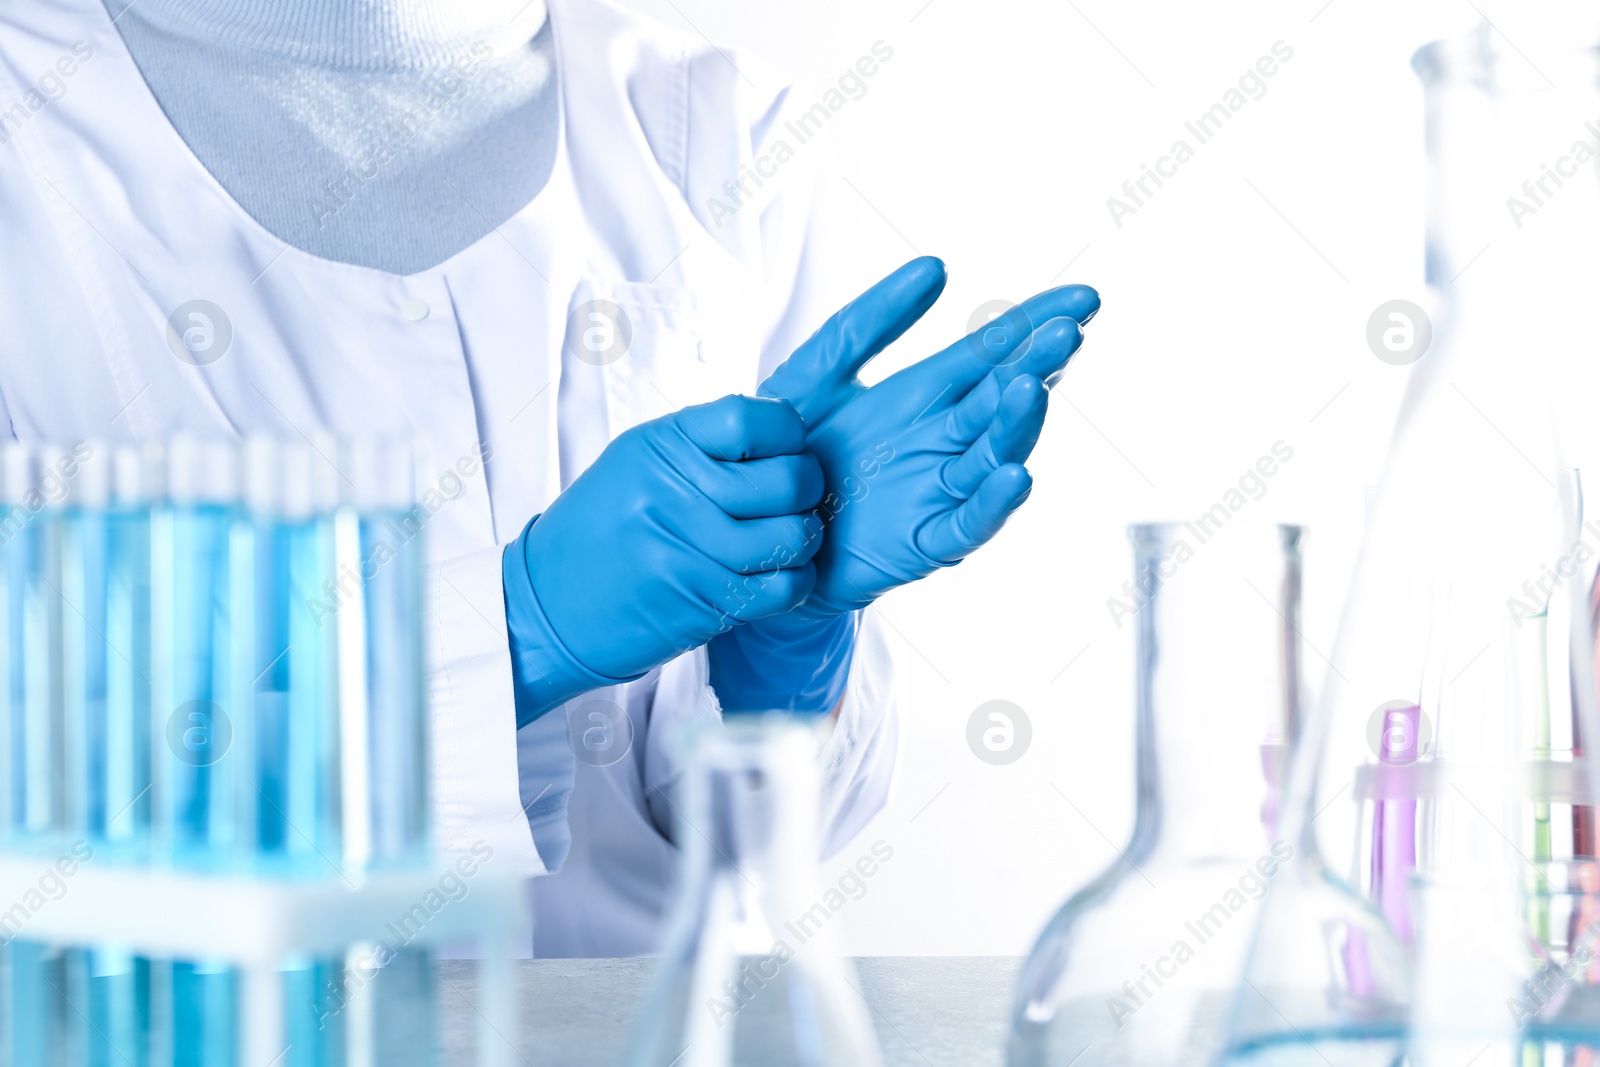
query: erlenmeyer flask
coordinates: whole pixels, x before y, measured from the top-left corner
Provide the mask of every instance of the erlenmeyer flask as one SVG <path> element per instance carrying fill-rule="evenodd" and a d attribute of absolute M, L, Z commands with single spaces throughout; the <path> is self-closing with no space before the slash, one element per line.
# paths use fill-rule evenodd
<path fill-rule="evenodd" d="M 1269 783 L 1296 715 L 1301 531 L 1298 527 L 1245 524 L 1220 507 L 1193 523 L 1136 526 L 1129 530 L 1135 553 L 1135 602 L 1131 606 L 1137 656 L 1137 806 L 1133 839 L 1120 860 L 1070 899 L 1049 923 L 1024 968 L 1013 1016 L 1008 1062 L 1014 1067 L 1203 1064 L 1220 1050 L 1220 1038 L 1261 898 L 1293 854 L 1293 842 L 1273 838 Z"/>
<path fill-rule="evenodd" d="M 685 781 L 676 832 L 682 858 L 662 952 L 642 1009 L 628 1063 L 633 1067 L 876 1067 L 881 1061 L 875 1037 L 849 964 L 837 951 L 836 924 L 819 876 L 819 779 L 816 767 L 817 735 L 802 717 L 778 714 L 734 715 L 699 737 Z"/>
<path fill-rule="evenodd" d="M 1234 1020 L 1230 1051 L 1238 1062 L 1390 1064 L 1404 1054 L 1411 1064 L 1542 1064 L 1546 1039 L 1555 1040 L 1553 1062 L 1569 1062 L 1557 988 L 1528 1010 L 1528 982 L 1565 970 L 1594 871 L 1584 806 L 1594 774 L 1579 739 L 1595 736 L 1590 627 L 1578 567 L 1595 547 L 1580 548 L 1574 480 L 1563 468 L 1553 381 L 1564 381 L 1590 335 L 1600 218 L 1592 161 L 1600 69 L 1593 51 L 1540 51 L 1537 68 L 1487 25 L 1465 38 L 1425 47 L 1413 61 L 1427 91 L 1427 144 L 1433 171 L 1426 271 L 1439 302 L 1432 346 L 1412 374 L 1327 678 L 1290 776 L 1285 832 L 1302 841 L 1308 869 L 1275 885 L 1265 907 Z"/>

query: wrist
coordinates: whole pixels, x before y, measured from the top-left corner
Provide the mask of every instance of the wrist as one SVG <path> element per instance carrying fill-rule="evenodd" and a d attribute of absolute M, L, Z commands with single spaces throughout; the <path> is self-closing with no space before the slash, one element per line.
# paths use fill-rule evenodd
<path fill-rule="evenodd" d="M 623 683 L 633 679 L 607 677 L 588 668 L 570 651 L 552 626 L 531 583 L 525 557 L 525 541 L 536 517 L 516 540 L 507 545 L 502 557 L 502 577 L 509 649 L 511 656 L 517 723 L 519 729 L 580 693 Z"/>
<path fill-rule="evenodd" d="M 858 619 L 858 612 L 820 618 L 793 611 L 747 623 L 717 636 L 707 646 L 711 684 L 727 714 L 776 710 L 821 716 L 833 713 L 844 693 L 853 656 Z"/>

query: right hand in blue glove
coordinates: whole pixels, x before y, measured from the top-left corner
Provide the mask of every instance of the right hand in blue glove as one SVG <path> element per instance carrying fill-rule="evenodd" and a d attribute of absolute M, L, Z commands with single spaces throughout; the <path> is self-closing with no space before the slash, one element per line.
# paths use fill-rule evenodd
<path fill-rule="evenodd" d="M 638 425 L 615 438 L 595 462 L 508 546 L 503 558 L 503 577 L 520 727 L 577 693 L 631 679 L 740 622 L 789 610 L 809 596 L 816 577 L 811 561 L 820 544 L 820 532 L 809 514 L 822 498 L 823 478 L 817 459 L 802 451 L 807 430 L 793 407 L 785 400 L 730 396 Z"/>

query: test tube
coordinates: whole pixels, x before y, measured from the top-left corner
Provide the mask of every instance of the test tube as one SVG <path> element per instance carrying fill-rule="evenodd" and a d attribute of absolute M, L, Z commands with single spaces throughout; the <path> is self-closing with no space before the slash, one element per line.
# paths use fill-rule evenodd
<path fill-rule="evenodd" d="M 332 507 L 320 497 L 314 465 L 321 460 L 308 442 L 255 438 L 246 443 L 246 496 L 254 539 L 254 588 L 248 668 L 254 725 L 256 795 L 255 839 L 261 869 L 292 875 L 327 875 L 329 858 L 340 854 L 338 694 L 336 629 L 328 614 L 325 589 L 334 569 Z"/>
<path fill-rule="evenodd" d="M 10 844 L 26 847 L 48 845 L 66 829 L 68 785 L 64 754 L 64 737 L 60 509 L 66 491 L 60 452 L 10 442 L 0 455 L 3 472 L 4 511 L 0 516 L 0 554 L 3 558 L 5 602 L 3 616 L 7 709 L 4 800 Z"/>
<path fill-rule="evenodd" d="M 112 856 L 143 856 L 148 843 L 150 767 L 149 732 L 150 699 L 149 528 L 144 492 L 147 481 L 140 449 L 128 446 L 114 449 L 102 443 L 79 443 L 69 455 L 75 465 L 62 532 L 62 612 L 69 827 L 74 838 L 89 840 Z"/>
<path fill-rule="evenodd" d="M 3 719 L 0 723 L 0 844 L 10 844 L 24 829 L 27 822 L 29 781 L 26 757 L 26 678 L 25 614 L 28 561 L 21 526 L 27 519 L 21 503 L 28 486 L 26 448 L 13 442 L 0 451 L 0 529 L 0 663 L 6 688 Z"/>
<path fill-rule="evenodd" d="M 249 627 L 237 623 L 248 617 L 251 594 L 251 532 L 240 502 L 240 454 L 235 442 L 182 437 L 171 439 L 164 454 L 165 499 L 151 511 L 152 698 L 150 723 L 153 757 L 152 850 L 158 863 L 226 872 L 239 866 L 241 792 L 254 784 L 235 749 L 236 717 L 249 726 L 248 686 L 241 683 Z M 235 971 L 224 961 L 168 961 L 152 971 L 153 1030 L 170 1049 L 171 1063 L 229 1063 L 236 1028 Z"/>
<path fill-rule="evenodd" d="M 179 866 L 229 867 L 235 860 L 238 761 L 232 755 L 235 716 L 247 710 L 238 678 L 241 659 L 235 618 L 246 618 L 250 587 L 248 524 L 239 521 L 237 448 L 230 443 L 182 437 L 171 440 L 166 457 L 166 504 L 151 513 L 152 607 L 155 664 L 151 727 L 157 772 L 152 837 L 164 860 Z"/>
<path fill-rule="evenodd" d="M 239 974 L 225 964 L 203 961 L 172 961 L 164 970 L 171 983 L 169 1039 L 173 1050 L 171 1062 L 174 1066 L 192 1064 L 198 1067 L 235 1064 L 239 1041 Z"/>
<path fill-rule="evenodd" d="M 0 1013 L 4 1020 L 4 1047 L 7 1054 L 6 1067 L 56 1063 L 59 1039 L 55 1022 L 59 1005 L 59 952 L 33 942 L 13 939 L 0 949 L 5 959 L 5 1011 Z"/>
<path fill-rule="evenodd" d="M 61 1042 L 64 1054 L 61 1062 L 108 1067 L 112 1065 L 150 1063 L 141 1053 L 144 1040 L 149 963 L 123 950 L 98 947 L 63 950 L 61 956 L 64 982 L 58 989 L 66 1003 L 61 1014 Z"/>
<path fill-rule="evenodd" d="M 356 771 L 365 781 L 365 804 L 347 814 L 347 834 L 354 823 L 356 840 L 347 839 L 347 854 L 354 843 L 363 863 L 376 867 L 424 863 L 429 845 L 428 744 L 423 669 L 422 624 L 426 510 L 419 506 L 416 488 L 425 453 L 412 441 L 371 438 L 352 442 L 346 448 L 349 483 L 337 521 L 340 588 L 351 588 L 350 605 L 356 609 L 341 624 L 342 705 L 348 727 L 365 733 L 365 766 Z M 364 794 L 347 785 L 354 806 Z"/>
<path fill-rule="evenodd" d="M 106 578 L 104 642 L 110 653 L 106 655 L 107 751 L 104 792 L 105 804 L 102 836 L 114 855 L 129 854 L 147 860 L 150 841 L 153 779 L 151 722 L 153 681 L 151 535 L 152 504 L 163 491 L 164 452 L 157 444 L 119 446 L 112 452 L 110 497 L 106 523 Z"/>

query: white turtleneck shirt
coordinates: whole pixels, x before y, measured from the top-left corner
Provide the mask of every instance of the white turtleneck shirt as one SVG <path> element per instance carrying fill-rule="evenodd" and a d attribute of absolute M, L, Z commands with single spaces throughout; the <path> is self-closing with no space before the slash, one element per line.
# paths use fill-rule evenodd
<path fill-rule="evenodd" d="M 104 0 L 149 88 L 190 150 L 249 214 L 286 243 L 320 257 L 406 276 L 433 267 L 482 238 L 527 205 L 546 183 L 555 155 L 559 119 L 551 34 L 542 0 Z"/>

